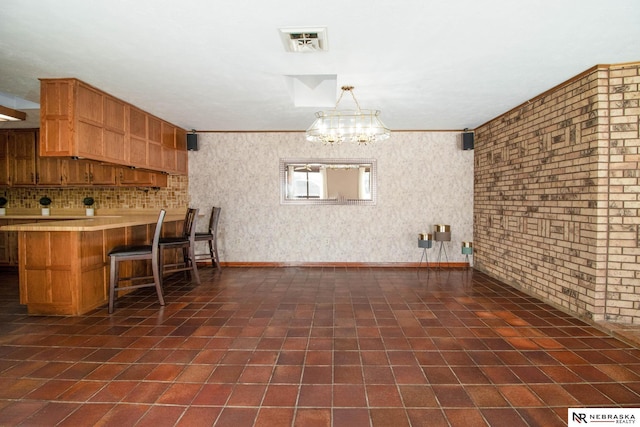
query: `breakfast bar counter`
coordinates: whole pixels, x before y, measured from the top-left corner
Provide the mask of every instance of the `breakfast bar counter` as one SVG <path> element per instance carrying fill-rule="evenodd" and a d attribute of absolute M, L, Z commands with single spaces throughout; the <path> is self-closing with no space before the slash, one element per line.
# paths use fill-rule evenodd
<path fill-rule="evenodd" d="M 18 261 L 21 304 L 26 304 L 28 313 L 32 315 L 81 315 L 106 304 L 108 300 L 109 266 L 108 252 L 117 245 L 149 244 L 157 219 L 157 214 L 116 215 L 72 218 L 68 217 L 39 217 L 33 222 L 1 226 L 0 231 L 13 231 L 18 233 Z M 168 212 L 163 227 L 163 235 L 174 235 L 181 229 L 184 213 Z M 123 274 L 132 275 L 133 271 L 146 270 L 148 266 L 131 264 L 124 267 Z"/>

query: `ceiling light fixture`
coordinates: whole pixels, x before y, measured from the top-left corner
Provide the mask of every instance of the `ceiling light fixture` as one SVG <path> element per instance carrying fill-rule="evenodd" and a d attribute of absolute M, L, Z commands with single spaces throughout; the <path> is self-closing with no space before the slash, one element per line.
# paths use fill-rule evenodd
<path fill-rule="evenodd" d="M 0 105 L 0 121 L 20 121 L 26 119 L 26 113 L 19 111 L 6 107 Z"/>
<path fill-rule="evenodd" d="M 306 130 L 306 140 L 314 142 L 321 142 L 326 145 L 340 144 L 344 141 L 348 141 L 363 145 L 389 138 L 390 134 L 390 130 L 382 122 L 379 118 L 380 110 L 369 110 L 361 109 L 359 104 L 353 92 L 354 86 L 342 86 L 342 91 L 338 100 L 333 110 L 325 111 L 320 111 L 315 114 L 317 118 L 311 126 Z M 349 92 L 352 96 L 357 108 L 354 110 L 338 110 L 338 106 L 345 92 Z"/>

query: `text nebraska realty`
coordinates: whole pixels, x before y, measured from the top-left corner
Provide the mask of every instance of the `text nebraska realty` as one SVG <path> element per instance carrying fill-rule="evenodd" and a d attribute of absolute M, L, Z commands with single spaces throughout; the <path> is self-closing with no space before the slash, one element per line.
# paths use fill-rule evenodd
<path fill-rule="evenodd" d="M 632 414 L 589 414 L 587 419 L 587 414 L 579 413 L 581 414 L 574 413 L 574 421 L 581 422 L 608 422 L 618 424 L 636 424 L 636 417 Z"/>

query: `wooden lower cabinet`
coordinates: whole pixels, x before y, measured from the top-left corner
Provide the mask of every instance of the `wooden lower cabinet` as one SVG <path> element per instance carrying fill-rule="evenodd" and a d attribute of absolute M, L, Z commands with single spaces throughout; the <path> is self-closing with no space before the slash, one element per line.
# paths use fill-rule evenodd
<path fill-rule="evenodd" d="M 20 303 L 25 304 L 29 315 L 65 315 L 76 316 L 108 304 L 109 271 L 110 267 L 108 253 L 113 247 L 124 244 L 147 244 L 154 231 L 155 224 L 94 231 L 18 231 Z M 129 262 L 121 267 L 122 276 L 150 272 L 150 266 L 145 264 Z M 168 221 L 169 230 L 177 228 Z"/>
<path fill-rule="evenodd" d="M 14 267 L 18 266 L 18 232 L 14 231 L 0 231 L 0 266 L 10 266 Z M 38 222 L 31 220 L 3 219 L 0 219 L 0 226 L 26 223 L 33 222 Z"/>
<path fill-rule="evenodd" d="M 10 251 L 11 246 L 12 248 L 11 239 L 12 235 L 15 236 L 18 234 L 16 232 L 0 231 L 0 265 L 12 265 Z M 8 220 L 0 220 L 0 227 L 9 224 Z"/>

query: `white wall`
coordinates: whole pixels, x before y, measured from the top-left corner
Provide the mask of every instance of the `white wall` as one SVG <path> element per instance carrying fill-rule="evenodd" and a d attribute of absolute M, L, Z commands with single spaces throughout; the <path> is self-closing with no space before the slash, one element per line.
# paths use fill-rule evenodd
<path fill-rule="evenodd" d="M 302 132 L 279 132 L 275 133 L 199 133 L 199 151 L 189 153 L 189 193 L 191 206 L 198 207 L 208 215 L 213 204 L 222 207 L 218 238 L 221 262 L 316 262 L 409 263 L 421 261 L 422 249 L 417 247 L 418 233 L 432 231 L 434 224 L 451 224 L 452 240 L 445 244 L 450 263 L 465 261 L 460 249 L 461 241 L 473 241 L 473 151 L 462 151 L 460 132 L 396 132 L 386 141 L 367 146 L 343 145 L 331 147 L 307 142 Z M 279 163 L 280 158 L 373 158 L 377 160 L 377 206 L 328 205 L 324 206 L 280 205 Z M 428 254 L 431 262 L 437 260 L 438 248 L 434 247 Z M 202 229 L 207 221 L 201 220 L 198 229 Z"/>

